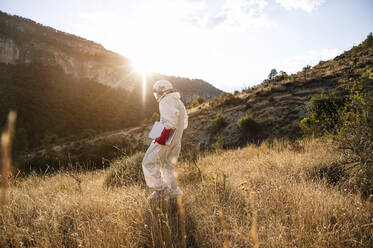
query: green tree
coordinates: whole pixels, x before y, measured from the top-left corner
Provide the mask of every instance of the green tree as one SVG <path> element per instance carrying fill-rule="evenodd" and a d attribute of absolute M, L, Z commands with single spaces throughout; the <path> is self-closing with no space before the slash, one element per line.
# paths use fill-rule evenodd
<path fill-rule="evenodd" d="M 276 69 L 272 69 L 269 74 L 268 76 L 268 80 L 269 78 L 270 80 L 277 76 L 278 73 Z"/>
<path fill-rule="evenodd" d="M 301 120 L 300 125 L 304 132 L 308 134 L 321 135 L 331 132 L 335 131 L 335 127 L 339 120 L 338 110 L 344 106 L 345 101 L 345 97 L 340 97 L 332 93 L 322 93 L 324 94 L 315 95 L 312 97 L 306 110 L 306 117 Z"/>
<path fill-rule="evenodd" d="M 368 197 L 373 194 L 373 98 L 372 89 L 373 77 L 372 68 L 363 73 L 360 79 L 346 87 L 347 94 L 344 98 L 336 97 L 332 94 L 324 94 L 313 97 L 307 111 L 308 116 L 301 121 L 301 125 L 305 131 L 310 130 L 319 134 L 325 134 L 332 139 L 344 156 L 348 163 L 354 162 L 356 164 L 348 170 L 335 163 L 330 169 L 331 172 L 338 171 L 348 171 L 348 180 L 344 180 L 344 188 L 349 188 L 353 190 L 359 190 L 363 197 Z"/>
<path fill-rule="evenodd" d="M 373 36 L 372 32 L 370 32 L 366 39 L 362 42 L 362 47 L 365 48 L 372 47 L 373 45 Z"/>
<path fill-rule="evenodd" d="M 371 73 L 369 77 L 363 77 L 360 81 L 356 81 L 351 87 L 347 102 L 344 107 L 338 111 L 340 121 L 337 126 L 337 130 L 335 138 L 341 149 L 347 152 L 351 156 L 353 160 L 357 160 L 363 164 L 373 163 L 373 94 L 364 87 L 364 80 L 369 80 L 373 79 Z"/>

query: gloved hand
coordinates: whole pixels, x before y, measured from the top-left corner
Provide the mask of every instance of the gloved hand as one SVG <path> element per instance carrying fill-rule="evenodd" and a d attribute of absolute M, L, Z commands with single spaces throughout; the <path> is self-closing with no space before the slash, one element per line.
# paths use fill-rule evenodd
<path fill-rule="evenodd" d="M 172 129 L 168 129 L 164 128 L 160 136 L 161 137 L 156 138 L 155 141 L 156 142 L 161 145 L 165 145 L 165 144 L 167 140 L 167 139 L 171 133 L 172 131 Z"/>

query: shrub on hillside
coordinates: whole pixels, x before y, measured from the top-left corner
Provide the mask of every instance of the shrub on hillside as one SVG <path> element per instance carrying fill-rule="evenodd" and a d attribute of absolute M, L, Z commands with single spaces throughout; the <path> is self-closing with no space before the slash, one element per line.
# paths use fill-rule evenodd
<path fill-rule="evenodd" d="M 277 70 L 276 69 L 272 69 L 269 74 L 268 77 L 269 81 L 270 80 L 277 76 L 278 74 Z"/>
<path fill-rule="evenodd" d="M 334 138 L 341 149 L 347 153 L 350 159 L 360 161 L 362 164 L 373 163 L 373 94 L 365 89 L 364 84 L 369 82 L 372 83 L 373 75 L 371 70 L 363 76 L 360 81 L 356 81 L 351 87 L 349 96 L 347 98 L 347 102 L 344 107 L 339 110 L 339 116 L 340 120 L 337 126 L 336 134 Z"/>
<path fill-rule="evenodd" d="M 154 112 L 151 118 L 146 118 L 143 120 L 143 124 L 146 125 L 150 125 L 154 123 L 155 122 L 160 120 L 160 115 L 156 112 Z"/>
<path fill-rule="evenodd" d="M 372 82 L 373 76 L 372 69 L 365 72 L 359 81 L 355 81 L 351 86 L 348 86 L 348 94 L 344 97 L 338 97 L 334 94 L 327 94 L 315 95 L 311 100 L 307 110 L 307 117 L 301 120 L 300 124 L 305 133 L 311 133 L 321 135 L 326 134 L 330 134 L 341 150 L 348 154 L 349 159 L 362 161 L 362 163 L 373 162 L 373 95 L 367 90 Z"/>
<path fill-rule="evenodd" d="M 242 100 L 234 95 L 232 94 L 223 92 L 223 93 L 220 94 L 218 98 L 213 99 L 211 102 L 211 106 L 215 107 L 226 106 L 234 105 L 238 105 L 242 103 Z"/>
<path fill-rule="evenodd" d="M 311 130 L 320 134 L 327 134 L 331 137 L 335 144 L 344 156 L 345 161 L 349 163 L 355 163 L 354 169 L 348 171 L 348 177 L 344 182 L 350 189 L 360 191 L 364 197 L 369 197 L 373 192 L 373 183 L 371 179 L 373 171 L 373 95 L 370 90 L 373 80 L 373 70 L 369 70 L 363 74 L 359 81 L 355 81 L 348 89 L 349 90 L 347 96 L 341 99 L 337 98 L 333 95 L 318 95 L 311 103 L 307 111 L 309 115 L 301 121 L 301 125 L 306 131 Z M 320 171 L 321 175 L 337 172 L 341 169 L 334 165 L 332 165 Z"/>
<path fill-rule="evenodd" d="M 333 163 L 326 163 L 314 165 L 315 166 L 305 167 L 305 169 L 306 175 L 313 180 L 315 179 L 318 180 L 325 180 L 330 184 L 335 185 L 340 182 L 346 179 L 347 175 L 346 170 L 344 166 L 344 164 L 335 162 L 331 162 Z"/>
<path fill-rule="evenodd" d="M 218 113 L 214 119 L 212 121 L 212 128 L 214 132 L 218 132 L 225 128 L 228 124 L 225 118 L 224 117 L 221 113 Z"/>
<path fill-rule="evenodd" d="M 352 53 L 356 53 L 362 50 L 362 49 L 366 49 L 372 47 L 373 47 L 373 34 L 371 33 L 369 33 L 367 37 L 362 43 L 357 46 L 353 46 L 353 48 L 351 50 Z"/>
<path fill-rule="evenodd" d="M 59 140 L 57 135 L 53 133 L 47 131 L 44 136 L 42 140 L 41 141 L 42 146 L 46 147 L 53 144 L 57 143 Z"/>
<path fill-rule="evenodd" d="M 310 70 L 311 69 L 313 68 L 309 65 L 305 65 L 307 66 L 303 67 L 302 71 L 305 72 Z"/>
<path fill-rule="evenodd" d="M 275 75 L 277 76 L 273 79 L 276 81 L 280 81 L 286 79 L 288 76 L 286 72 L 284 71 L 280 71 L 278 75 Z"/>
<path fill-rule="evenodd" d="M 373 36 L 372 32 L 370 32 L 367 37 L 362 43 L 363 44 L 361 44 L 363 48 L 373 47 Z"/>
<path fill-rule="evenodd" d="M 129 157 L 125 157 L 112 163 L 112 164 L 108 170 L 104 183 L 106 187 L 113 187 L 117 186 L 130 185 L 136 183 L 144 183 L 144 179 L 142 169 L 142 161 L 144 156 L 144 152 L 139 152 Z"/>
<path fill-rule="evenodd" d="M 200 105 L 206 101 L 206 99 L 200 96 L 197 96 L 192 102 L 190 105 L 192 107 L 196 107 Z"/>
<path fill-rule="evenodd" d="M 306 110 L 306 117 L 301 120 L 300 125 L 304 133 L 309 134 L 320 135 L 324 134 L 328 132 L 332 132 L 339 120 L 338 110 L 343 107 L 345 102 L 345 98 L 337 96 L 331 93 L 325 93 L 323 94 L 315 95 L 312 97 Z"/>
<path fill-rule="evenodd" d="M 216 140 L 212 145 L 213 150 L 218 151 L 224 149 L 224 141 L 221 135 L 219 135 L 216 139 Z"/>
<path fill-rule="evenodd" d="M 247 114 L 237 121 L 237 124 L 241 131 L 243 139 L 246 140 L 249 138 L 259 138 L 263 131 L 262 126 L 249 114 Z"/>

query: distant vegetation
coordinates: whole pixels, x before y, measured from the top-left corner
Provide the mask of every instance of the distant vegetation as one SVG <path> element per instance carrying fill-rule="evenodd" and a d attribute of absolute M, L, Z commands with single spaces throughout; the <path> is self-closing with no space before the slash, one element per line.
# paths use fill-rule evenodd
<path fill-rule="evenodd" d="M 344 106 L 346 99 L 342 96 L 338 96 L 334 93 L 327 92 L 322 94 L 314 95 L 311 99 L 307 108 L 307 116 L 301 120 L 301 126 L 305 133 L 309 134 L 322 135 L 333 131 L 337 124 L 339 120 L 339 116 L 338 111 Z"/>
<path fill-rule="evenodd" d="M 229 124 L 226 120 L 222 114 L 223 113 L 218 113 L 214 119 L 210 121 L 212 122 L 212 125 L 213 126 L 211 126 L 214 133 L 220 132 L 223 129 Z"/>
<path fill-rule="evenodd" d="M 321 176 L 330 178 L 328 179 L 335 183 L 341 181 L 349 187 L 359 191 L 364 197 L 368 197 L 373 194 L 373 96 L 372 91 L 373 73 L 371 68 L 359 79 L 346 87 L 346 95 L 337 96 L 335 93 L 329 93 L 313 96 L 307 109 L 307 117 L 301 120 L 301 126 L 305 133 L 321 136 L 325 135 L 333 140 L 339 150 L 344 156 L 346 163 L 355 163 L 352 170 L 345 167 L 339 163 L 331 165 L 323 166 L 318 170 Z"/>
<path fill-rule="evenodd" d="M 242 100 L 233 94 L 224 92 L 222 92 L 218 97 L 213 99 L 209 100 L 210 106 L 213 107 L 219 108 L 238 105 L 242 102 Z"/>
<path fill-rule="evenodd" d="M 95 136 L 104 132 L 122 129 L 126 127 L 139 125 L 147 118 L 145 122 L 156 119 L 151 115 L 159 110 L 150 89 L 148 89 L 144 105 L 143 100 L 140 75 L 134 73 L 129 60 L 113 52 L 107 50 L 100 44 L 37 23 L 33 21 L 22 17 L 10 15 L 0 11 L 0 35 L 3 40 L 12 40 L 19 52 L 19 59 L 15 61 L 18 65 L 0 64 L 0 130 L 3 126 L 7 115 L 10 109 L 16 110 L 19 116 L 16 133 L 14 151 L 19 152 L 33 150 L 40 147 L 46 148 L 58 144 Z M 188 103 L 192 101 L 191 97 L 197 92 L 206 98 L 218 95 L 221 91 L 202 80 L 162 75 L 158 73 L 153 73 L 147 76 L 149 88 L 158 79 L 169 79 L 177 89 L 181 91 L 182 99 Z M 120 81 L 123 87 L 130 85 L 128 92 L 121 88 L 111 88 L 98 83 L 98 78 L 91 80 L 82 76 L 91 77 L 95 73 L 90 72 L 88 64 L 109 73 L 105 79 L 100 81 L 110 84 L 109 80 Z M 61 61 L 68 61 L 73 67 L 66 66 Z"/>
<path fill-rule="evenodd" d="M 201 97 L 202 96 L 197 96 L 192 102 L 190 105 L 192 107 L 196 107 L 200 105 L 206 101 L 205 98 Z"/>
<path fill-rule="evenodd" d="M 263 134 L 263 129 L 261 125 L 249 114 L 247 114 L 237 121 L 237 124 L 241 131 L 242 139 L 242 141 L 246 142 L 250 141 L 251 142 L 258 140 Z"/>
<path fill-rule="evenodd" d="M 140 89 L 136 89 L 131 93 L 121 89 L 114 89 L 87 79 L 78 79 L 66 74 L 59 67 L 50 67 L 39 64 L 17 65 L 13 66 L 0 64 L 0 77 L 1 82 L 0 87 L 0 127 L 4 125 L 6 116 L 11 108 L 18 112 L 18 117 L 15 142 L 15 150 L 25 150 L 80 138 L 90 137 L 98 133 L 140 124 L 144 117 L 149 116 L 158 109 L 156 102 L 150 94 L 147 98 L 147 105 L 143 107 Z"/>
<path fill-rule="evenodd" d="M 351 50 L 352 53 L 355 53 L 371 47 L 373 47 L 373 36 L 372 31 L 363 42 L 357 46 L 354 46 Z"/>
<path fill-rule="evenodd" d="M 277 76 L 278 73 L 276 69 L 272 69 L 269 74 L 268 76 L 268 80 L 269 78 L 270 80 Z"/>

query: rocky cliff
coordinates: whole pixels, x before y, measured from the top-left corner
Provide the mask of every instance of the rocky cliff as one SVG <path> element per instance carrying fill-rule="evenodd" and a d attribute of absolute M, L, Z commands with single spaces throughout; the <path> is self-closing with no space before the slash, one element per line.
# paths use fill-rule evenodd
<path fill-rule="evenodd" d="M 113 52 L 106 50 L 103 46 L 92 41 L 56 30 L 50 27 L 46 27 L 31 20 L 16 16 L 9 15 L 0 11 L 0 62 L 8 64 L 33 63 L 39 63 L 49 65 L 55 65 L 61 67 L 65 73 L 73 75 L 78 78 L 87 78 L 108 86 L 115 87 L 120 87 L 130 91 L 141 85 L 141 77 L 133 72 L 130 60 Z M 182 80 L 176 77 L 168 77 L 156 74 L 150 77 L 152 78 L 165 77 L 178 82 L 174 85 L 182 90 L 184 84 L 190 84 L 194 90 L 182 92 L 184 96 L 185 100 L 191 101 L 196 95 L 202 95 L 208 98 L 218 96 L 222 92 L 204 81 L 186 79 Z M 150 86 L 155 80 L 150 80 Z"/>

